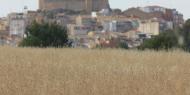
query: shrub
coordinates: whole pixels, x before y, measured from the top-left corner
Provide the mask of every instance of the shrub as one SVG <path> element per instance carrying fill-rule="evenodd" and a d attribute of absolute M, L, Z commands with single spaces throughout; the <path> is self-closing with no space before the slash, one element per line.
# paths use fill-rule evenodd
<path fill-rule="evenodd" d="M 29 26 L 27 27 L 26 31 L 26 35 L 27 37 L 23 39 L 23 40 L 20 44 L 20 46 L 24 46 L 27 47 L 25 46 L 34 47 L 62 47 L 67 46 L 68 38 L 67 31 L 65 27 L 62 27 L 56 24 L 51 24 L 45 23 L 39 24 L 35 22 L 34 22 Z"/>

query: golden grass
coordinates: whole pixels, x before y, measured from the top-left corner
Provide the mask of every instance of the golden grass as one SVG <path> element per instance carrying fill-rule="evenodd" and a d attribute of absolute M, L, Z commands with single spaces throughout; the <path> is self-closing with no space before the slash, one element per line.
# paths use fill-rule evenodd
<path fill-rule="evenodd" d="M 110 49 L 104 50 L 96 50 L 74 49 L 42 49 L 24 48 L 20 48 L 0 47 L 0 95 L 190 95 L 190 54 L 180 51 L 162 52 L 146 51 L 136 51 L 114 50 Z"/>

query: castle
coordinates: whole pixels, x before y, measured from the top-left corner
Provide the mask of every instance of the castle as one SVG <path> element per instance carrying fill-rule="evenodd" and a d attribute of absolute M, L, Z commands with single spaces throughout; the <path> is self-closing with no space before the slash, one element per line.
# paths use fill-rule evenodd
<path fill-rule="evenodd" d="M 42 10 L 46 10 L 59 9 L 59 8 L 71 10 L 78 11 L 87 11 L 85 12 L 100 11 L 102 9 L 109 8 L 109 1 L 107 0 L 39 0 L 39 8 Z"/>

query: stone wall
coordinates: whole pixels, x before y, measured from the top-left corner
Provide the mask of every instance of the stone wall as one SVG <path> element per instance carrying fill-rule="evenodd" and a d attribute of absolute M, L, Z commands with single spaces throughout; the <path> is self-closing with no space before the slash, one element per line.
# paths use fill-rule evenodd
<path fill-rule="evenodd" d="M 98 11 L 104 8 L 110 7 L 109 6 L 108 0 L 39 0 L 39 8 L 42 10 L 49 10 L 61 8 L 66 9 L 77 11 L 87 10 L 85 11 L 89 12 L 94 11 Z"/>

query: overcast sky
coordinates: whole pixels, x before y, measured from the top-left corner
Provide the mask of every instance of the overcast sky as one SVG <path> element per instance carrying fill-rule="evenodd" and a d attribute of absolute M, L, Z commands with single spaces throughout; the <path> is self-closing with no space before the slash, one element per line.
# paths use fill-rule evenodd
<path fill-rule="evenodd" d="M 190 0 L 110 0 L 110 4 L 112 8 L 119 8 L 123 9 L 123 10 L 128 8 L 131 7 L 143 6 L 150 5 L 159 5 L 165 7 L 172 8 L 176 8 L 179 12 L 183 13 L 185 18 L 190 18 L 190 10 L 189 12 L 190 6 Z M 38 9 L 38 0 L 0 0 L 0 16 L 3 17 L 1 16 L 5 16 L 8 14 L 6 13 L 15 12 L 19 12 L 23 11 L 24 6 L 27 5 L 29 9 L 35 10 Z"/>

